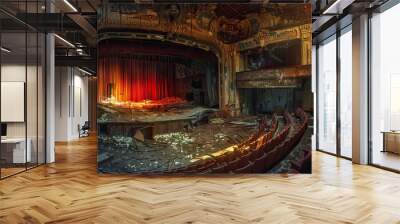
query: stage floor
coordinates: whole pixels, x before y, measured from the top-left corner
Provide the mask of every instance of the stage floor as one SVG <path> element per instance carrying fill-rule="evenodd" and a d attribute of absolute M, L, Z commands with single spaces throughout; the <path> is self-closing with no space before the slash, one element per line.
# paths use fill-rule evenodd
<path fill-rule="evenodd" d="M 177 107 L 165 108 L 162 110 L 141 110 L 122 108 L 118 108 L 110 106 L 98 104 L 98 111 L 99 114 L 98 119 L 98 123 L 126 122 L 149 123 L 185 120 L 196 120 L 200 119 L 210 113 L 218 111 L 217 109 L 209 108 L 200 106 L 196 106 L 188 104 L 182 105 Z"/>

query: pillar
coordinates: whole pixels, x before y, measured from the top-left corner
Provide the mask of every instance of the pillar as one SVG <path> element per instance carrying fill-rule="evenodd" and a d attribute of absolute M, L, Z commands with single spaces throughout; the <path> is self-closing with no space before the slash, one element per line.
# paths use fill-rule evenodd
<path fill-rule="evenodd" d="M 353 31 L 352 38 L 352 49 L 353 53 L 352 58 L 353 65 L 352 92 L 353 96 L 352 103 L 352 159 L 354 163 L 361 164 L 368 164 L 368 15 L 364 14 L 359 17 L 353 19 L 352 30 Z"/>
<path fill-rule="evenodd" d="M 48 33 L 46 36 L 46 97 L 46 163 L 50 163 L 55 162 L 55 146 L 54 142 L 55 126 L 55 45 L 54 34 Z M 47 1 L 46 4 L 47 12 L 51 12 L 54 11 L 54 6 L 51 1 Z"/>

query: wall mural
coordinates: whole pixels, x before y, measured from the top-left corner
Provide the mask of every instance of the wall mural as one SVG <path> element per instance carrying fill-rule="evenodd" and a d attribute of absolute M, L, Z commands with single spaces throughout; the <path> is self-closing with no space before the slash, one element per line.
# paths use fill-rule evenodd
<path fill-rule="evenodd" d="M 106 173 L 159 174 L 270 173 L 311 173 L 311 142 L 313 109 L 311 87 L 311 6 L 307 4 L 176 4 L 150 4 L 105 2 L 98 12 L 98 171 Z"/>

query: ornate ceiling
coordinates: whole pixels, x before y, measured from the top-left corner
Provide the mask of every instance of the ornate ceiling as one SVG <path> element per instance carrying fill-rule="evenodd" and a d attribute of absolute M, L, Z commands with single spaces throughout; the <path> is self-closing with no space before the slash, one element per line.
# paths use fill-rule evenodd
<path fill-rule="evenodd" d="M 312 7 L 308 4 L 285 5 L 281 4 L 269 4 L 265 5 L 259 4 L 155 4 L 149 5 L 144 4 L 110 3 L 100 12 L 98 29 L 114 27 L 128 27 L 130 28 L 158 31 L 181 35 L 189 36 L 202 41 L 226 44 L 234 44 L 253 37 L 262 32 L 278 30 L 311 23 L 310 14 Z"/>

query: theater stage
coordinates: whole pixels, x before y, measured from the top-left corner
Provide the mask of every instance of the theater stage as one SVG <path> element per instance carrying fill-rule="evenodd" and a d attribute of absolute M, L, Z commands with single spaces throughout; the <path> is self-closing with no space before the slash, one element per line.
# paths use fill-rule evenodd
<path fill-rule="evenodd" d="M 217 109 L 194 105 L 190 103 L 182 103 L 178 105 L 174 104 L 166 105 L 160 107 L 148 109 L 138 108 L 119 107 L 109 104 L 99 104 L 98 109 L 99 115 L 98 122 L 103 123 L 118 122 L 141 123 L 150 123 L 159 122 L 178 121 L 185 120 L 189 121 L 196 122 L 200 120 L 217 111 Z"/>

